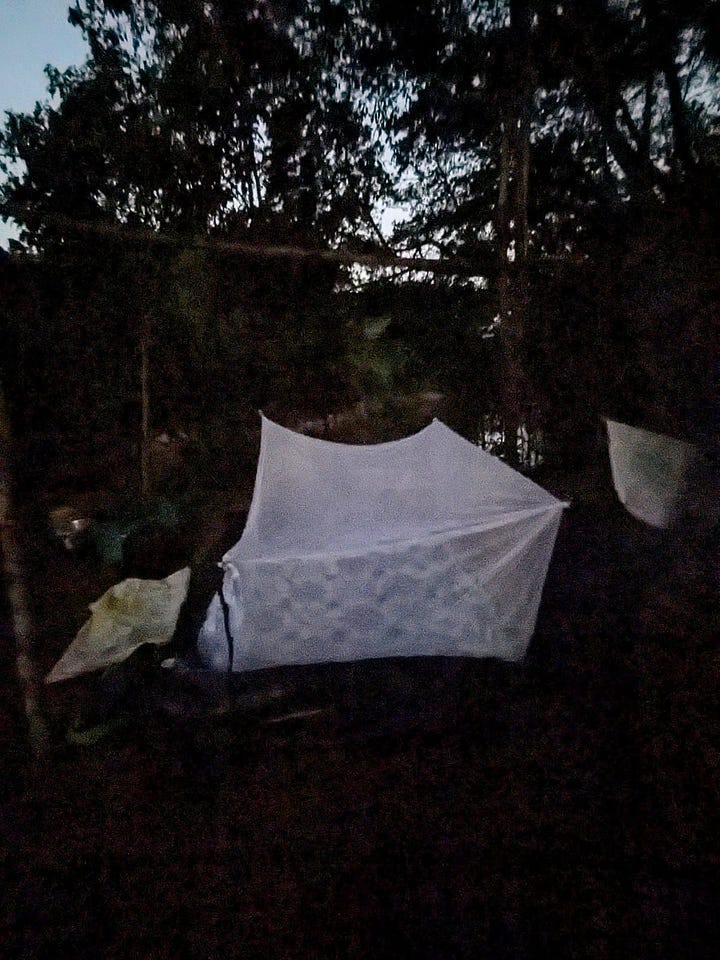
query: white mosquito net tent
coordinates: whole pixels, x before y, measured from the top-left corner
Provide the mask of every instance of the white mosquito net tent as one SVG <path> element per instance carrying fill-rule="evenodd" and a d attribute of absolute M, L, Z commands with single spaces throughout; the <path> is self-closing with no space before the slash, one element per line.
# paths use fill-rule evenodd
<path fill-rule="evenodd" d="M 252 504 L 241 540 L 224 556 L 223 601 L 215 595 L 197 641 L 200 658 L 211 668 L 244 671 L 273 666 L 407 656 L 471 656 L 519 660 L 524 656 L 534 629 L 542 591 L 564 504 L 528 479 L 436 420 L 416 434 L 398 441 L 368 446 L 340 444 L 297 434 L 263 417 L 259 460 Z"/>

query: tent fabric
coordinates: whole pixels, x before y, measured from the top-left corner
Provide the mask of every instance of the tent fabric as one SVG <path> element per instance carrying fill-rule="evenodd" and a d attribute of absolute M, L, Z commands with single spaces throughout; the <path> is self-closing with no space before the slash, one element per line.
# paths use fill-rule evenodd
<path fill-rule="evenodd" d="M 125 661 L 143 644 L 163 645 L 169 643 L 175 631 L 181 608 L 186 598 L 190 579 L 190 568 L 184 568 L 161 580 L 127 579 L 113 586 L 90 606 L 91 616 L 81 628 L 68 649 L 46 677 L 48 683 L 67 679 Z"/>
<path fill-rule="evenodd" d="M 681 517 L 685 509 L 691 477 L 700 460 L 699 449 L 692 444 L 671 437 L 608 420 L 607 425 L 611 469 L 614 486 L 620 501 L 633 516 L 647 524 L 657 528 L 668 528 Z"/>
<path fill-rule="evenodd" d="M 367 446 L 340 444 L 297 434 L 263 417 L 260 454 L 252 503 L 242 538 L 223 558 L 223 592 L 233 649 L 232 668 L 239 671 L 274 666 L 400 656 L 492 656 L 512 660 L 522 659 L 534 629 L 543 585 L 564 505 L 534 483 L 436 420 L 413 436 L 392 442 Z M 223 606 L 218 595 L 212 601 L 198 641 L 199 656 L 209 667 L 227 669 L 230 657 Z"/>

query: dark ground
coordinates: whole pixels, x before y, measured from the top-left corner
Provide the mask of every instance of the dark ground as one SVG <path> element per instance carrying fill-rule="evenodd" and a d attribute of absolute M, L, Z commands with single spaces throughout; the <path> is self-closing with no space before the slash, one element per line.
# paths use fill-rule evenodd
<path fill-rule="evenodd" d="M 10 637 L 3 637 L 2 775 L 0 833 L 0 952 L 3 957 L 262 958 L 528 958 L 715 957 L 720 933 L 717 907 L 720 873 L 718 698 L 720 659 L 713 630 L 715 574 L 711 536 L 695 530 L 667 537 L 641 527 L 607 497 L 578 502 L 563 520 L 536 632 L 526 663 L 420 661 L 290 673 L 272 680 L 295 685 L 294 702 L 334 708 L 311 719 L 269 725 L 262 715 L 175 719 L 146 708 L 135 722 L 91 747 L 59 747 L 45 760 L 30 764 L 22 752 L 20 717 L 10 680 Z M 34 565 L 44 669 L 50 667 L 85 617 L 84 606 L 112 581 L 112 571 L 98 571 L 92 561 L 57 555 Z"/>

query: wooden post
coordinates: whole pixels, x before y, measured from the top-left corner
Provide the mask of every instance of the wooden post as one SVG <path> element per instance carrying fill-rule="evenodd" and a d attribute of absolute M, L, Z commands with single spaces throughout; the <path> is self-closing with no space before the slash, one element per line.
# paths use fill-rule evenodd
<path fill-rule="evenodd" d="M 36 632 L 31 611 L 14 514 L 11 468 L 11 426 L 2 388 L 0 383 L 0 545 L 2 556 L 2 569 L 12 613 L 15 642 L 15 656 L 16 668 L 28 729 L 29 748 L 36 757 L 42 755 L 49 748 L 49 735 L 41 704 L 40 690 L 41 686 L 33 648 Z"/>

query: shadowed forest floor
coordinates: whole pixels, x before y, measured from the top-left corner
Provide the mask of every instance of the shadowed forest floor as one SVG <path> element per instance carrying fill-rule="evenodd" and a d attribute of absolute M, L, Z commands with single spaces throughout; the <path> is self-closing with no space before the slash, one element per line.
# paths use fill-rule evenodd
<path fill-rule="evenodd" d="M 563 520 L 533 643 L 524 665 L 461 661 L 372 662 L 358 666 L 278 674 L 304 706 L 331 708 L 308 719 L 272 724 L 268 715 L 178 718 L 150 710 L 92 747 L 59 746 L 46 760 L 30 764 L 22 754 L 20 717 L 11 681 L 11 637 L 2 637 L 2 745 L 6 769 L 0 789 L 0 940 L 3 957 L 264 958 L 586 958 L 715 956 L 719 933 L 716 904 L 720 880 L 718 696 L 720 663 L 712 622 L 715 584 L 710 536 L 693 531 L 667 537 L 645 529 L 609 502 L 574 506 Z M 108 585 L 89 561 L 57 555 L 36 568 L 43 669 L 49 668 L 86 615 L 85 605 Z"/>

